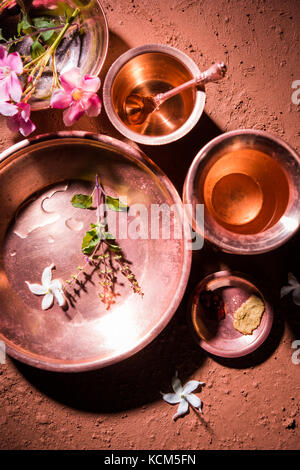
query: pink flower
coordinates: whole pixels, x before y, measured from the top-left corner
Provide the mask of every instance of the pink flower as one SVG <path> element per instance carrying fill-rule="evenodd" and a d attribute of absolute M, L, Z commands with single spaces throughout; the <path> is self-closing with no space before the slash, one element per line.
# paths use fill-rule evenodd
<path fill-rule="evenodd" d="M 20 55 L 16 52 L 9 54 L 4 46 L 0 45 L 0 102 L 6 102 L 11 99 L 16 102 L 20 101 L 22 93 L 22 87 L 20 82 L 16 74 L 22 74 L 23 70 L 23 64 Z"/>
<path fill-rule="evenodd" d="M 14 132 L 20 131 L 21 134 L 26 137 L 36 129 L 35 125 L 30 119 L 30 105 L 27 103 L 21 103 L 16 104 L 8 103 L 0 103 L 0 113 L 7 117 L 7 125 L 10 130 Z"/>
<path fill-rule="evenodd" d="M 63 114 L 63 119 L 66 126 L 70 126 L 80 118 L 85 113 L 90 117 L 95 117 L 101 112 L 101 103 L 99 98 L 96 93 L 100 86 L 100 79 L 96 77 L 89 75 L 82 76 L 79 68 L 75 67 L 59 76 L 63 88 L 54 91 L 51 98 L 51 107 L 61 109 L 67 108 Z"/>
<path fill-rule="evenodd" d="M 8 10 L 9 9 L 13 8 L 16 4 L 16 1 L 12 0 L 7 6 Z"/>
<path fill-rule="evenodd" d="M 57 0 L 33 0 L 33 6 L 38 8 L 41 7 L 52 9 L 57 7 Z"/>

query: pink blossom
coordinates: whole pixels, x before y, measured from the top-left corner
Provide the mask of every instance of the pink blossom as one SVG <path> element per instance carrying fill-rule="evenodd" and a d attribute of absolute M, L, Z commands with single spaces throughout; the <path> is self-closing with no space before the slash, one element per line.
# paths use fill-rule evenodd
<path fill-rule="evenodd" d="M 7 6 L 8 9 L 10 9 L 14 7 L 15 7 L 16 3 L 16 1 L 12 0 Z"/>
<path fill-rule="evenodd" d="M 20 101 L 22 93 L 22 87 L 17 75 L 23 73 L 23 66 L 22 61 L 20 55 L 16 52 L 9 54 L 4 46 L 0 45 L 0 102 L 6 102 L 11 99 L 16 102 Z"/>
<path fill-rule="evenodd" d="M 36 129 L 35 125 L 30 119 L 30 105 L 27 103 L 21 103 L 16 104 L 8 103 L 0 103 L 0 113 L 7 117 L 7 125 L 10 130 L 14 132 L 20 131 L 21 134 L 26 137 Z"/>
<path fill-rule="evenodd" d="M 41 7 L 45 8 L 52 9 L 57 7 L 57 0 L 33 0 L 33 6 L 38 8 Z"/>
<path fill-rule="evenodd" d="M 79 68 L 75 67 L 59 76 L 63 88 L 54 91 L 51 98 L 51 107 L 61 109 L 66 109 L 63 114 L 63 119 L 66 126 L 70 126 L 80 118 L 85 113 L 90 117 L 95 117 L 101 112 L 101 103 L 99 98 L 96 93 L 100 86 L 100 79 L 96 77 L 89 75 L 82 76 Z"/>

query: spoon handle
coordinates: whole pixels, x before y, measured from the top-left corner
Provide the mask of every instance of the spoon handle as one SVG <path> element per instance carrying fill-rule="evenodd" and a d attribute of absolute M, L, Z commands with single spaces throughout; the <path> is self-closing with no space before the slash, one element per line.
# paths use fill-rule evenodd
<path fill-rule="evenodd" d="M 227 69 L 226 65 L 222 62 L 213 64 L 210 68 L 201 73 L 198 77 L 192 79 L 164 93 L 159 93 L 153 98 L 155 105 L 157 109 L 163 102 L 176 95 L 191 87 L 196 86 L 201 86 L 209 82 L 215 82 L 221 79 L 225 76 Z"/>
<path fill-rule="evenodd" d="M 226 73 L 227 69 L 226 65 L 222 62 L 213 64 L 210 68 L 209 68 L 200 74 L 195 83 L 198 86 L 204 85 L 205 83 L 218 81 L 224 77 Z"/>

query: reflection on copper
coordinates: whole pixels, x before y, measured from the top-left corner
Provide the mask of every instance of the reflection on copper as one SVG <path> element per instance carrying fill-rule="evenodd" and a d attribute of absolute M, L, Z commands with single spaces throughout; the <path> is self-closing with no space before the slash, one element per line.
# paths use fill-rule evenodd
<path fill-rule="evenodd" d="M 151 341 L 167 324 L 176 310 L 184 292 L 189 274 L 191 257 L 187 240 L 188 226 L 184 224 L 186 237 L 178 241 L 173 237 L 167 240 L 158 239 L 118 240 L 143 290 L 145 297 L 133 294 L 122 274 L 118 275 L 116 301 L 108 312 L 98 296 L 97 275 L 91 274 L 73 305 L 69 301 L 67 311 L 55 304 L 50 311 L 41 311 L 41 298 L 32 294 L 24 281 L 40 283 L 40 276 L 46 266 L 55 263 L 56 268 L 53 276 L 64 281 L 83 264 L 81 245 L 84 233 L 95 220 L 95 211 L 77 209 L 69 202 L 75 193 L 87 194 L 93 190 L 95 174 L 100 174 L 102 183 L 111 195 L 122 194 L 132 204 L 145 203 L 149 209 L 151 204 L 177 204 L 176 218 L 179 224 L 183 217 L 181 200 L 168 178 L 137 149 L 110 137 L 94 135 L 82 132 L 63 132 L 58 135 L 40 137 L 22 143 L 3 153 L 0 159 L 0 201 L 1 205 L 0 234 L 2 256 L 0 266 L 0 336 L 8 345 L 7 352 L 14 357 L 35 366 L 51 370 L 70 371 L 93 369 L 117 362 L 133 354 Z M 60 216 L 46 225 L 44 217 L 51 218 L 54 213 Z M 23 210 L 15 220 L 15 215 L 22 204 Z M 24 237 L 20 238 L 15 229 L 17 225 Z M 22 230 L 22 219 L 27 229 Z"/>
<path fill-rule="evenodd" d="M 186 205 L 188 217 L 195 231 L 201 234 L 227 252 L 242 254 L 255 254 L 267 252 L 280 246 L 294 235 L 300 224 L 300 158 L 294 149 L 280 139 L 264 131 L 244 129 L 229 132 L 217 137 L 207 144 L 196 156 L 188 172 L 184 186 L 184 201 Z M 193 214 L 193 210 L 199 202 L 205 205 L 205 218 L 197 221 Z"/>
<path fill-rule="evenodd" d="M 207 172 L 206 176 L 200 179 L 199 191 L 204 194 L 204 199 L 206 206 L 213 216 L 227 229 L 234 232 L 246 234 L 257 233 L 274 225 L 284 213 L 289 199 L 289 190 L 287 178 L 281 166 L 273 159 L 265 153 L 256 150 L 242 147 L 238 149 L 220 156 Z"/>
<path fill-rule="evenodd" d="M 166 101 L 153 113 L 148 115 L 145 122 L 135 121 L 129 124 L 124 106 L 126 110 L 126 101 L 129 96 L 136 95 L 147 97 L 169 91 L 199 76 L 200 72 L 198 67 L 191 58 L 181 51 L 167 45 L 147 44 L 129 50 L 120 56 L 111 66 L 106 76 L 103 87 L 103 103 L 108 116 L 113 125 L 124 135 L 131 140 L 148 145 L 161 145 L 176 141 L 192 129 L 198 121 L 203 111 L 205 103 L 205 94 L 204 87 L 185 89 L 180 95 L 174 96 Z"/>
<path fill-rule="evenodd" d="M 192 78 L 192 74 L 185 67 L 172 57 L 161 53 L 148 53 L 136 57 L 132 59 L 120 70 L 115 79 L 112 90 L 112 102 L 121 120 L 127 123 L 126 117 L 124 114 L 124 102 L 130 94 L 137 94 L 143 96 L 154 95 L 171 89 Z M 141 125 L 128 125 L 133 131 L 147 135 L 165 135 L 178 128 L 183 124 L 189 116 L 194 106 L 195 92 L 193 89 L 189 89 L 162 104 L 159 110 L 154 113 L 149 115 L 146 122 Z"/>

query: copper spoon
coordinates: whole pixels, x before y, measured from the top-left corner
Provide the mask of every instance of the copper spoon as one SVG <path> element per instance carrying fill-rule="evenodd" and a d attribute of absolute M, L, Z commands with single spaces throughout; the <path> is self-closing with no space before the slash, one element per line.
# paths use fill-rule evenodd
<path fill-rule="evenodd" d="M 154 96 L 143 96 L 134 93 L 129 95 L 125 100 L 123 109 L 125 118 L 129 124 L 140 125 L 147 119 L 148 115 L 157 110 L 165 101 L 191 87 L 201 86 L 209 82 L 216 82 L 224 77 L 227 69 L 226 65 L 223 62 L 214 64 L 208 69 L 200 74 L 199 76 L 188 81 L 164 93 L 160 93 Z"/>

